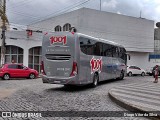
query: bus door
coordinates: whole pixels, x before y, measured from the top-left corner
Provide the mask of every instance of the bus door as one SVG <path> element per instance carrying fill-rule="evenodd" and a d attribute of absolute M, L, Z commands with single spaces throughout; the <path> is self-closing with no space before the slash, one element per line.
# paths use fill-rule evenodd
<path fill-rule="evenodd" d="M 104 67 L 103 68 L 104 76 L 104 80 L 109 79 L 113 78 L 112 77 L 112 56 L 111 45 L 107 44 L 104 44 L 103 47 L 104 54 L 103 52 L 104 60 L 103 61 Z"/>
<path fill-rule="evenodd" d="M 82 36 L 79 36 L 80 53 L 80 69 L 79 76 L 79 80 L 85 83 L 89 83 L 90 81 L 90 75 L 91 71 L 90 64 L 90 60 L 91 58 L 88 54 L 90 46 L 92 45 L 90 40 L 89 39 Z"/>
<path fill-rule="evenodd" d="M 64 77 L 68 77 L 72 76 L 73 72 L 72 74 L 73 65 L 75 68 L 77 64 L 74 62 L 75 46 L 75 39 L 74 35 L 65 33 L 61 32 L 63 33 L 57 33 L 49 34 L 45 36 L 44 37 L 42 45 L 43 45 L 42 50 L 42 54 L 43 58 L 42 58 L 44 66 L 45 66 L 44 70 L 46 75 L 49 77 L 59 77 L 57 78 Z"/>
<path fill-rule="evenodd" d="M 117 46 L 112 46 L 112 78 L 115 78 L 119 77 L 120 73 L 119 69 L 118 68 L 119 63 L 118 58 L 118 56 L 119 52 L 117 51 L 119 51 Z"/>
<path fill-rule="evenodd" d="M 119 69 L 118 69 L 118 59 L 117 58 L 112 58 L 112 78 L 117 78 L 117 77 L 120 77 L 118 76 L 120 73 L 119 73 Z M 119 74 L 118 73 L 119 73 Z"/>

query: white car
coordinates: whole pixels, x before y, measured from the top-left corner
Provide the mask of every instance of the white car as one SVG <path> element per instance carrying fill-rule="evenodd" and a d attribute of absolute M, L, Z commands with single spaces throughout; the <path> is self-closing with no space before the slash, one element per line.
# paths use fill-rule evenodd
<path fill-rule="evenodd" d="M 145 72 L 146 74 L 145 70 L 142 69 L 136 66 L 127 66 L 127 74 L 128 76 L 137 75 L 145 76 Z"/>

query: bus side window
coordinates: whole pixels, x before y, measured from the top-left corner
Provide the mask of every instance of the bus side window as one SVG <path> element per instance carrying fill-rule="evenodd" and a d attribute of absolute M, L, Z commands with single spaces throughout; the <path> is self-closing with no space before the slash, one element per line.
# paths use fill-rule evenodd
<path fill-rule="evenodd" d="M 81 37 L 79 38 L 80 40 L 80 47 L 81 51 L 85 54 L 87 54 L 87 48 L 86 39 Z"/>
<path fill-rule="evenodd" d="M 93 55 L 94 51 L 94 41 L 89 39 L 88 38 L 87 45 L 87 54 L 89 55 Z"/>
<path fill-rule="evenodd" d="M 126 61 L 127 58 L 126 51 L 124 48 L 120 48 L 119 55 L 120 58 Z"/>
<path fill-rule="evenodd" d="M 112 49 L 112 53 L 113 57 L 118 57 L 119 55 L 119 51 L 117 46 L 113 46 Z"/>
<path fill-rule="evenodd" d="M 94 55 L 101 56 L 103 55 L 103 43 L 99 42 L 96 42 L 94 46 Z"/>
<path fill-rule="evenodd" d="M 112 46 L 108 44 L 104 44 L 103 47 L 103 56 L 110 57 L 112 57 Z"/>
<path fill-rule="evenodd" d="M 80 37 L 79 40 L 80 38 L 80 47 L 82 52 L 87 55 L 94 55 L 94 51 L 95 41 L 87 38 Z"/>

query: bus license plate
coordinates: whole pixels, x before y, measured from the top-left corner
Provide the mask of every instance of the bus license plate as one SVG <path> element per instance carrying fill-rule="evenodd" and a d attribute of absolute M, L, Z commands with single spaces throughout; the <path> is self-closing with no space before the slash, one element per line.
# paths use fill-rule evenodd
<path fill-rule="evenodd" d="M 54 83 L 61 83 L 61 81 L 54 81 Z"/>

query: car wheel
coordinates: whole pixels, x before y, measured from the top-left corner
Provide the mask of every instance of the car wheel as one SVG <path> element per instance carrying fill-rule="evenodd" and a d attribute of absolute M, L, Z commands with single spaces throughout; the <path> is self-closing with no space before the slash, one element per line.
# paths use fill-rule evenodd
<path fill-rule="evenodd" d="M 132 76 L 132 72 L 130 72 L 129 71 L 128 76 Z"/>
<path fill-rule="evenodd" d="M 98 74 L 95 73 L 93 79 L 92 87 L 96 87 L 98 84 L 99 78 Z"/>
<path fill-rule="evenodd" d="M 142 71 L 141 76 L 145 76 L 145 73 L 143 72 Z"/>
<path fill-rule="evenodd" d="M 9 80 L 10 79 L 10 75 L 8 74 L 4 74 L 3 79 L 5 80 Z"/>
<path fill-rule="evenodd" d="M 32 72 L 29 76 L 30 79 L 34 79 L 35 78 L 35 74 L 33 73 Z"/>

